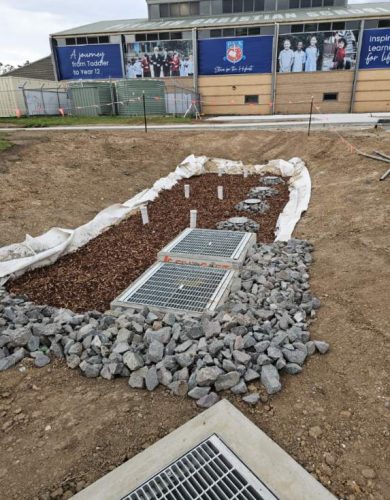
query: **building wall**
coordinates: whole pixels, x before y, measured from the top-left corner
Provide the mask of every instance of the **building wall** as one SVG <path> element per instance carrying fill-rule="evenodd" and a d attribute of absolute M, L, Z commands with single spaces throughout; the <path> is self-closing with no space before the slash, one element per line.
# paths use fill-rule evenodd
<path fill-rule="evenodd" d="M 202 104 L 202 112 L 209 115 L 228 114 L 238 115 L 259 114 L 264 115 L 271 114 L 272 76 L 271 74 L 258 74 L 254 75 L 218 76 L 207 76 L 199 77 L 198 82 L 199 93 Z M 259 104 L 245 104 L 245 95 L 259 95 Z"/>
<path fill-rule="evenodd" d="M 349 112 L 351 103 L 354 71 L 333 71 L 331 72 L 301 73 L 277 74 L 276 83 L 276 89 L 275 110 L 276 114 L 293 114 L 308 113 L 310 110 L 311 97 L 313 96 L 315 105 L 324 113 L 345 113 Z M 324 101 L 324 93 L 338 93 L 338 101 Z M 316 107 L 313 112 L 318 112 Z"/>
<path fill-rule="evenodd" d="M 353 108 L 353 112 L 359 113 L 368 112 L 390 112 L 390 70 L 382 69 L 377 70 L 362 70 L 358 72 L 355 96 L 355 100 Z"/>

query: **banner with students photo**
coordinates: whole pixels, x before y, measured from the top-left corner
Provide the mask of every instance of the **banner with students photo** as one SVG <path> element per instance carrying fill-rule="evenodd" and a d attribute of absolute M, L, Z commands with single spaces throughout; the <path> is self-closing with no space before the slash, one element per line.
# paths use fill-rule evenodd
<path fill-rule="evenodd" d="M 127 78 L 143 78 L 184 77 L 194 76 L 193 44 L 191 40 L 173 40 L 171 41 L 136 42 L 127 44 L 127 48 L 125 70 Z"/>
<path fill-rule="evenodd" d="M 357 49 L 359 32 L 350 30 L 339 30 L 341 31 L 326 32 L 296 33 L 283 35 L 279 36 L 278 45 L 278 73 L 305 72 L 349 70 L 353 70 L 356 65 Z"/>
<path fill-rule="evenodd" d="M 202 40 L 198 42 L 199 75 L 230 75 L 239 74 L 272 73 L 272 56 L 273 36 L 250 36 L 239 38 L 221 38 Z"/>
<path fill-rule="evenodd" d="M 365 30 L 363 35 L 359 69 L 390 69 L 390 29 L 371 29 L 369 30 Z"/>

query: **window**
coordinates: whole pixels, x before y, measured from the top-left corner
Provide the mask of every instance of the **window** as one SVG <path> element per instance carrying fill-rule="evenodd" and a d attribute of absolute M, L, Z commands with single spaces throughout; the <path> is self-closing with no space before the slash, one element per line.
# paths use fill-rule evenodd
<path fill-rule="evenodd" d="M 313 8 L 318 7 L 322 7 L 322 0 L 312 0 L 312 6 Z"/>
<path fill-rule="evenodd" d="M 171 40 L 175 40 L 182 39 L 182 32 L 171 32 L 170 34 L 170 38 Z"/>
<path fill-rule="evenodd" d="M 243 12 L 243 0 L 233 0 L 233 11 L 234 13 L 238 13 Z"/>
<path fill-rule="evenodd" d="M 161 18 L 165 18 L 170 17 L 169 4 L 161 4 L 160 7 L 160 16 Z"/>
<path fill-rule="evenodd" d="M 305 24 L 304 27 L 304 31 L 307 32 L 314 32 L 318 31 L 318 27 L 317 23 L 311 23 L 309 24 Z"/>
<path fill-rule="evenodd" d="M 177 17 L 183 17 L 194 16 L 199 15 L 200 11 L 200 5 L 199 1 L 197 2 L 190 2 L 186 2 L 172 3 L 168 3 L 160 4 L 159 8 L 160 18 Z"/>
<path fill-rule="evenodd" d="M 390 27 L 390 19 L 385 19 L 383 20 L 379 20 L 378 27 L 381 28 L 386 28 Z"/>
<path fill-rule="evenodd" d="M 332 29 L 336 31 L 343 30 L 345 29 L 345 22 L 333 22 L 332 27 Z"/>
<path fill-rule="evenodd" d="M 109 43 L 109 40 L 110 42 L 109 36 L 99 36 L 99 43 Z"/>
<path fill-rule="evenodd" d="M 212 29 L 214 30 L 210 30 L 210 37 L 213 38 L 218 38 L 222 37 L 222 30 L 220 29 Z"/>
<path fill-rule="evenodd" d="M 301 0 L 301 8 L 310 8 L 311 6 L 311 0 Z"/>
<path fill-rule="evenodd" d="M 248 29 L 246 28 L 236 28 L 235 33 L 237 37 L 247 36 L 248 32 Z"/>
<path fill-rule="evenodd" d="M 324 93 L 323 96 L 323 101 L 337 101 L 338 99 L 338 93 Z"/>
<path fill-rule="evenodd" d="M 76 39 L 74 38 L 66 38 L 66 45 L 75 45 L 76 43 Z"/>
<path fill-rule="evenodd" d="M 254 11 L 264 11 L 265 9 L 265 1 L 263 0 L 254 0 Z"/>
<path fill-rule="evenodd" d="M 325 7 L 334 6 L 334 0 L 289 0 L 289 8 L 292 9 L 305 8 L 309 8 L 314 7 L 312 8 Z"/>
<path fill-rule="evenodd" d="M 258 104 L 259 102 L 259 96 L 257 95 L 245 95 L 245 104 Z"/>
<path fill-rule="evenodd" d="M 246 12 L 252 12 L 254 9 L 254 4 L 253 0 L 244 0 L 243 11 Z"/>
<path fill-rule="evenodd" d="M 235 32 L 234 28 L 228 28 L 223 30 L 223 36 L 226 37 L 233 37 L 235 34 Z"/>
<path fill-rule="evenodd" d="M 324 7 L 329 7 L 334 6 L 334 0 L 324 0 Z"/>
<path fill-rule="evenodd" d="M 304 25 L 302 24 L 291 25 L 291 33 L 303 33 L 304 31 Z"/>
<path fill-rule="evenodd" d="M 233 0 L 223 0 L 223 13 L 229 13 L 229 14 L 233 12 Z"/>
<path fill-rule="evenodd" d="M 148 33 L 147 36 L 147 40 L 149 41 L 153 41 L 158 40 L 158 34 L 156 33 Z"/>
<path fill-rule="evenodd" d="M 332 27 L 331 23 L 319 23 L 318 27 L 319 31 L 331 31 L 331 27 Z"/>
<path fill-rule="evenodd" d="M 300 7 L 300 0 L 290 0 L 290 9 L 296 9 Z"/>
<path fill-rule="evenodd" d="M 79 37 L 76 39 L 77 45 L 83 45 L 87 44 L 87 38 L 85 37 Z"/>
<path fill-rule="evenodd" d="M 164 33 L 159 33 L 159 39 L 162 40 L 169 40 L 170 38 L 170 33 L 168 32 L 162 32 Z"/>
<path fill-rule="evenodd" d="M 98 37 L 88 37 L 87 40 L 88 44 L 97 44 L 98 42 Z"/>
<path fill-rule="evenodd" d="M 260 35 L 260 27 L 251 27 L 253 28 L 248 28 L 248 35 L 252 36 L 256 35 Z"/>

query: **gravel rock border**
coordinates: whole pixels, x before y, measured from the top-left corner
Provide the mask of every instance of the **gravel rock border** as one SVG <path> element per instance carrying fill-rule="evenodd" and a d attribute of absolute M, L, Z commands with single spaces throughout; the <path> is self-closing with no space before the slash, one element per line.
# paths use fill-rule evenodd
<path fill-rule="evenodd" d="M 241 231 L 246 232 L 251 232 L 255 233 L 259 232 L 260 228 L 260 224 L 253 220 L 246 217 L 233 217 L 227 220 L 218 222 L 216 225 L 216 229 L 221 230 Z"/>
<path fill-rule="evenodd" d="M 5 289 L 0 288 L 0 372 L 13 367 L 26 357 L 32 358 L 36 367 L 42 367 L 49 363 L 51 357 L 63 358 L 71 370 L 79 368 L 85 377 L 92 378 L 100 377 L 110 380 L 120 376 L 128 378 L 130 387 L 152 391 L 162 384 L 181 398 L 187 395 L 204 409 L 219 401 L 219 394 L 226 390 L 241 395 L 248 404 L 255 404 L 259 399 L 257 393 L 249 394 L 248 383 L 259 381 L 270 395 L 282 390 L 281 373 L 293 375 L 300 373 L 306 360 L 316 352 L 324 355 L 330 347 L 326 342 L 311 340 L 308 327 L 321 303 L 310 291 L 308 270 L 312 259 L 312 244 L 302 240 L 291 240 L 286 243 L 279 242 L 256 246 L 251 249 L 239 276 L 235 279 L 227 302 L 212 314 L 205 314 L 200 318 L 169 312 L 165 314 L 151 312 L 146 306 L 143 310 L 109 311 L 103 314 L 94 310 L 84 314 L 76 314 L 69 310 L 34 304 L 23 297 L 8 294 Z"/>

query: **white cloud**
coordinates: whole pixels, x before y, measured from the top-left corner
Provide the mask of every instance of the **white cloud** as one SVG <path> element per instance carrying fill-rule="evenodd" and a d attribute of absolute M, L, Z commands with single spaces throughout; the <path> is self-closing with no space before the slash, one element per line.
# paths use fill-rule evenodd
<path fill-rule="evenodd" d="M 0 23 L 0 63 L 23 64 L 27 59 L 31 61 L 44 57 L 50 53 L 49 40 L 49 34 L 92 22 L 109 19 L 125 19 L 147 17 L 146 0 L 116 0 L 109 3 L 105 0 L 68 0 L 64 2 L 57 2 L 53 0 L 0 0 L 0 10 L 1 14 Z M 350 3 L 368 3 L 376 0 L 350 0 Z"/>

